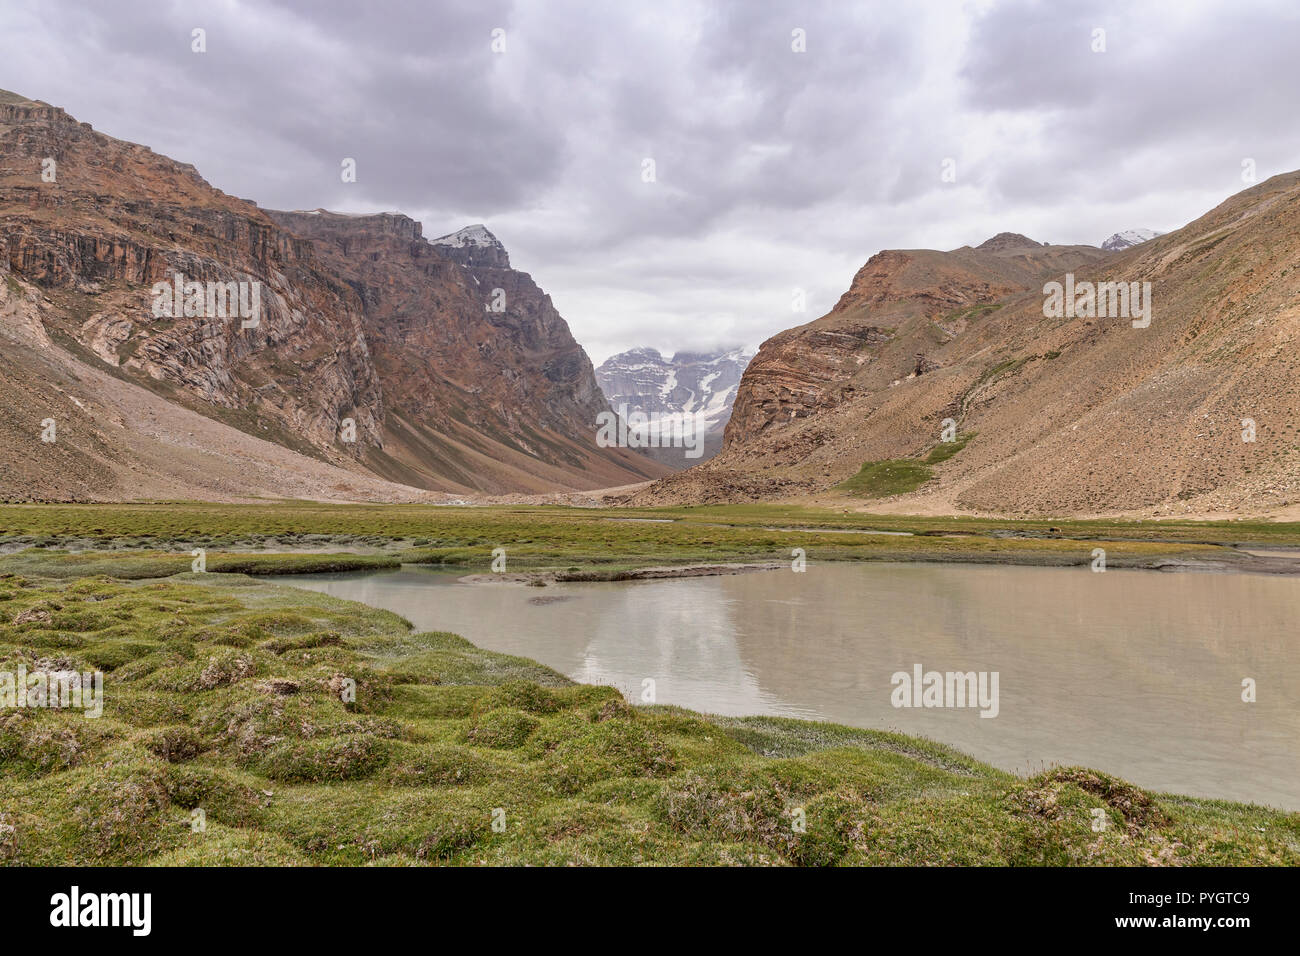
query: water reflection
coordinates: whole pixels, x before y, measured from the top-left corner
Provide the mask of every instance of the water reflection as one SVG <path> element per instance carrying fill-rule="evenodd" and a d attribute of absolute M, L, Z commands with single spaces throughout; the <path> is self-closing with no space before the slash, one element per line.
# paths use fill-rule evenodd
<path fill-rule="evenodd" d="M 658 701 L 723 714 L 771 714 L 817 718 L 932 737 L 1006 769 L 1030 772 L 1052 764 L 1085 764 L 1154 788 L 1300 808 L 1300 657 L 1295 626 L 1300 580 L 1283 577 L 944 565 L 810 565 L 806 573 L 779 572 L 647 582 L 562 584 L 543 589 L 514 585 L 461 585 L 451 576 L 424 569 L 342 575 L 295 576 L 284 581 L 396 611 L 422 629 L 451 630 L 484 647 L 534 658 L 578 680 L 612 684 L 639 700 L 645 679 L 653 679 Z M 976 709 L 897 709 L 890 705 L 890 675 L 919 663 L 927 670 L 1000 672 L 1000 714 L 983 720 Z M 1257 681 L 1258 701 L 1241 701 L 1243 678 Z"/>

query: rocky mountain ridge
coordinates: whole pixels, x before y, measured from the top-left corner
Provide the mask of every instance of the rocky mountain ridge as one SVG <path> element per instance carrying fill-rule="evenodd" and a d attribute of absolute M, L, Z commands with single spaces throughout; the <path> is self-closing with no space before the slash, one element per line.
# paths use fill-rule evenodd
<path fill-rule="evenodd" d="M 926 374 L 936 368 L 934 355 L 1006 296 L 1022 292 L 1045 277 L 1101 259 L 1106 254 L 1092 246 L 1046 246 L 1014 233 L 1002 233 L 973 248 L 968 246 L 947 252 L 928 250 L 885 250 L 869 258 L 827 316 L 781 333 L 764 343 L 743 377 L 726 434 L 725 447 L 742 444 L 773 427 L 803 419 L 851 401 L 863 393 Z"/>
<path fill-rule="evenodd" d="M 766 341 L 743 377 L 722 453 L 697 468 L 662 480 L 630 499 L 639 504 L 796 499 L 916 513 L 1031 515 L 1225 515 L 1289 513 L 1300 501 L 1300 360 L 1295 349 L 1300 321 L 1300 173 L 1290 173 L 1242 191 L 1187 226 L 1121 251 L 997 242 L 994 249 L 888 250 L 871 257 L 831 313 Z M 1153 312 L 1146 325 L 1113 310 L 1094 284 L 1149 287 Z M 1045 284 L 1065 277 L 1103 305 L 1049 318 Z M 851 482 L 865 465 L 902 461 L 919 477 L 912 491 Z M 948 452 L 939 447 L 949 426 L 965 439 Z"/>
<path fill-rule="evenodd" d="M 542 291 L 493 247 L 467 250 L 422 240 L 419 224 L 400 214 L 369 216 L 270 212 L 213 188 L 190 166 L 95 131 L 55 106 L 0 93 L 0 263 L 8 312 L 23 313 L 26 331 L 0 340 L 0 397 L 16 401 L 63 377 L 100 381 L 99 371 L 245 434 L 354 475 L 373 475 L 413 489 L 495 493 L 606 487 L 660 474 L 663 469 L 634 452 L 595 446 L 595 415 L 605 407 L 589 362 Z M 49 466 L 0 472 L 0 496 L 50 495 L 94 499 L 130 498 L 136 489 L 125 425 L 59 407 L 88 428 L 69 427 L 52 449 L 35 444 L 34 422 L 13 422 L 9 456 L 33 456 Z M 186 308 L 183 315 L 158 315 L 153 292 L 180 277 L 202 287 L 257 283 L 260 307 L 255 323 Z M 80 399 L 83 409 L 112 408 L 87 391 Z M 187 479 L 158 475 L 158 487 L 183 487 Z M 505 290 L 497 305 L 486 300 L 485 288 Z M 45 412 L 35 420 L 58 416 L 52 399 Z"/>

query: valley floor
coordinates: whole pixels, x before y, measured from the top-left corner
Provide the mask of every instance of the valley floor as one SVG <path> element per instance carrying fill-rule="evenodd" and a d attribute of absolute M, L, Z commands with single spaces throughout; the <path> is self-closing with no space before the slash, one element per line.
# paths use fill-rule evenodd
<path fill-rule="evenodd" d="M 779 718 L 720 718 L 667 707 L 631 707 L 615 688 L 580 685 L 532 661 L 481 650 L 451 633 L 419 632 L 390 612 L 259 581 L 253 575 L 425 562 L 488 572 L 494 548 L 505 547 L 511 570 L 575 577 L 616 577 L 645 566 L 788 559 L 796 547 L 815 560 L 968 560 L 1087 565 L 1094 547 L 1105 546 L 1111 565 L 1239 570 L 1256 561 L 1290 563 L 1300 527 L 1264 524 L 1023 522 L 847 515 L 768 507 L 603 512 L 586 509 L 377 507 L 272 502 L 246 507 L 178 503 L 119 506 L 0 506 L 0 669 L 104 671 L 102 718 L 62 709 L 0 710 L 0 860 L 10 864 L 907 864 L 1299 864 L 1300 814 L 1145 791 L 1094 770 L 1059 767 L 1026 779 L 992 768 L 938 744 L 894 734 Z M 206 573 L 190 572 L 194 549 L 205 551 Z"/>
<path fill-rule="evenodd" d="M 413 563 L 457 566 L 487 571 L 497 548 L 506 549 L 510 569 L 552 570 L 597 577 L 647 565 L 791 560 L 793 549 L 803 549 L 808 560 L 949 561 L 1067 566 L 1092 564 L 1094 548 L 1105 548 L 1108 567 L 1291 572 L 1300 566 L 1285 558 L 1259 559 L 1250 550 L 1300 551 L 1300 523 L 1264 521 L 1017 519 L 886 514 L 791 505 L 747 505 L 608 509 L 521 504 L 480 507 L 338 504 L 281 500 L 237 504 L 168 501 L 128 504 L 0 505 L 0 555 L 32 547 L 68 552 L 57 560 L 63 574 L 102 573 L 131 578 L 186 571 L 193 548 L 206 549 L 209 570 L 260 573 L 333 570 Z M 112 552 L 102 559 L 83 552 Z"/>

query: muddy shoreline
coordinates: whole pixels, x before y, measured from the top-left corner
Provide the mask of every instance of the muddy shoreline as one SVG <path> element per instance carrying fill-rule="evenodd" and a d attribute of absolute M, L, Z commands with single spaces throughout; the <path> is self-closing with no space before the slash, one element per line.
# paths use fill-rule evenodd
<path fill-rule="evenodd" d="M 762 562 L 758 563 L 724 563 L 675 566 L 651 566 L 607 572 L 532 571 L 468 574 L 457 579 L 460 583 L 481 584 L 511 583 L 538 586 L 560 583 L 586 581 L 626 581 L 728 575 L 764 571 L 782 570 L 790 566 L 785 562 Z"/>
<path fill-rule="evenodd" d="M 602 581 L 632 581 L 726 575 L 790 569 L 789 561 L 717 563 L 674 566 L 650 566 L 605 572 L 599 570 L 565 571 L 548 570 L 466 574 L 457 579 L 460 583 L 477 584 L 509 583 L 540 587 L 558 583 Z M 1166 557 L 1137 558 L 1116 554 L 1108 561 L 1107 570 L 1143 570 L 1177 573 L 1300 575 L 1300 552 L 1295 558 L 1257 555 L 1241 551 L 1228 551 L 1221 561 Z M 833 561 L 827 563 L 925 563 L 1055 567 L 1087 567 L 1091 561 L 1072 556 L 1035 554 L 1010 555 L 946 555 L 899 553 Z"/>

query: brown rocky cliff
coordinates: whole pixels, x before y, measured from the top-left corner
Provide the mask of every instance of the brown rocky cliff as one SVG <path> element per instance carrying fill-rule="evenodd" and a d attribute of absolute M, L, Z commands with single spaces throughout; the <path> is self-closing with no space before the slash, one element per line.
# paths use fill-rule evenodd
<path fill-rule="evenodd" d="M 106 364 L 156 385 L 173 398 L 264 435 L 277 436 L 299 448 L 340 458 L 350 450 L 335 441 L 341 419 L 355 419 L 360 447 L 379 442 L 383 410 L 382 390 L 366 347 L 359 304 L 351 290 L 316 266 L 310 244 L 281 230 L 254 205 L 211 188 L 192 167 L 104 135 L 49 105 L 11 102 L 0 104 L 0 252 L 12 272 L 40 285 L 55 305 L 55 331 L 90 348 Z M 239 319 L 153 316 L 153 283 L 170 281 L 176 272 L 195 282 L 261 282 L 261 314 L 256 328 L 242 328 Z M 54 182 L 42 181 L 42 164 L 48 158 L 56 162 Z"/>
<path fill-rule="evenodd" d="M 318 259 L 353 288 L 363 304 L 365 332 L 384 387 L 388 417 L 382 454 L 368 454 L 366 461 L 379 472 L 406 483 L 494 492 L 513 490 L 521 480 L 512 468 L 527 467 L 539 491 L 549 482 L 579 489 L 629 483 L 665 473 L 643 456 L 623 450 L 597 448 L 593 439 L 598 415 L 608 407 L 598 388 L 590 361 L 551 302 L 527 274 L 511 269 L 505 248 L 483 226 L 473 226 L 442 240 L 426 241 L 421 224 L 401 214 L 350 216 L 319 210 L 308 212 L 267 212 L 276 223 L 313 241 Z M 510 463 L 504 472 L 491 466 L 491 459 Z M 550 471 L 526 465 L 529 458 Z"/>
<path fill-rule="evenodd" d="M 546 297 L 527 277 L 491 260 L 465 267 L 421 238 L 419 224 L 405 216 L 336 217 L 352 225 L 334 230 L 327 243 L 290 229 L 253 204 L 213 189 L 192 167 L 95 131 L 58 108 L 0 91 L 0 270 L 41 289 L 40 320 L 54 346 L 198 413 L 323 461 L 365 469 L 402 484 L 453 491 L 536 492 L 623 484 L 664 473 L 647 458 L 625 450 L 595 448 L 595 414 L 604 408 L 589 362 Z M 261 313 L 256 327 L 244 328 L 239 318 L 154 316 L 152 288 L 181 272 L 190 281 L 260 283 Z M 484 312 L 482 286 L 506 288 L 506 312 Z M 341 424 L 355 422 L 355 443 L 341 440 Z M 46 159 L 54 161 L 54 181 L 41 178 Z"/>
<path fill-rule="evenodd" d="M 977 306 L 993 304 L 1054 273 L 1107 255 L 1091 247 L 1051 247 L 1005 232 L 974 249 L 966 247 L 946 253 L 929 250 L 886 250 L 872 256 L 856 273 L 849 288 L 825 317 L 781 333 L 764 343 L 742 380 L 726 435 L 726 448 L 738 447 L 776 427 L 826 411 L 863 393 L 938 367 L 931 356 L 979 314 Z"/>

